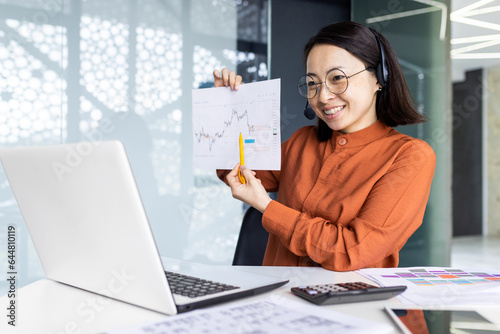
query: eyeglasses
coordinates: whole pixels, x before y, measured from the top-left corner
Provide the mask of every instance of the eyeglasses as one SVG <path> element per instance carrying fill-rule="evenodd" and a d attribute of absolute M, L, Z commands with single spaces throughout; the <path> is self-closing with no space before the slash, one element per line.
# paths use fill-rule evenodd
<path fill-rule="evenodd" d="M 370 68 L 366 68 L 352 75 L 348 76 L 342 70 L 334 68 L 328 71 L 325 77 L 325 81 L 317 83 L 311 75 L 304 75 L 299 78 L 298 83 L 298 89 L 300 94 L 304 97 L 309 99 L 314 98 L 321 89 L 320 85 L 324 83 L 328 91 L 336 95 L 340 95 L 346 91 L 348 87 L 348 79 L 352 77 L 369 69 Z"/>

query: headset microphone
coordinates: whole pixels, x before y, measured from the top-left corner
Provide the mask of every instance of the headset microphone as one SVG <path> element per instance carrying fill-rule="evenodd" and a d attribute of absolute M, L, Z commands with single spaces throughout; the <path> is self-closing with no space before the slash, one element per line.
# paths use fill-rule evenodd
<path fill-rule="evenodd" d="M 313 109 L 309 107 L 308 101 L 306 101 L 305 109 L 304 110 L 304 114 L 307 119 L 312 120 L 314 119 L 316 115 Z"/>

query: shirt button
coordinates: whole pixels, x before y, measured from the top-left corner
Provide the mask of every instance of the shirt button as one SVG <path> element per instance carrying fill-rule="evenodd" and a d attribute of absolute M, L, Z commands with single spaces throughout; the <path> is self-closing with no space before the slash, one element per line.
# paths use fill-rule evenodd
<path fill-rule="evenodd" d="M 347 139 L 345 138 L 341 138 L 338 140 L 338 144 L 342 146 L 346 144 L 347 143 Z"/>

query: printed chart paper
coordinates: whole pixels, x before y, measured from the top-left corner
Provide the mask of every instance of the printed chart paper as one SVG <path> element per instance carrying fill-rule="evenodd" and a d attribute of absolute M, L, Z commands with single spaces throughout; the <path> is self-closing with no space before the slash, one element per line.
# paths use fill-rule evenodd
<path fill-rule="evenodd" d="M 436 305 L 471 305 L 500 304 L 500 271 L 488 269 L 466 269 L 435 267 L 410 267 L 406 268 L 378 268 L 362 269 L 357 272 L 383 286 L 403 285 L 407 286 L 407 290 L 397 297 L 395 297 L 406 304 L 410 304 L 423 306 Z"/>
<path fill-rule="evenodd" d="M 280 79 L 275 79 L 241 85 L 238 91 L 232 91 L 226 87 L 209 88 L 193 90 L 192 95 L 193 121 L 194 153 L 193 164 L 195 168 L 212 169 L 232 169 L 239 160 L 239 133 L 243 135 L 245 165 L 249 168 L 255 170 L 279 170 L 281 161 L 280 106 Z"/>
<path fill-rule="evenodd" d="M 106 333 L 111 334 L 135 334 L 142 333 L 146 334 L 179 333 L 202 333 L 206 334 L 235 333 L 283 334 L 302 333 L 328 334 L 335 333 L 349 334 L 360 333 L 393 333 L 392 326 L 388 324 L 378 323 L 317 307 L 295 302 L 290 300 L 286 300 L 286 306 L 282 306 L 272 302 L 264 301 L 232 303 L 221 306 L 194 311 L 174 316 L 165 320 L 133 327 L 113 330 Z"/>

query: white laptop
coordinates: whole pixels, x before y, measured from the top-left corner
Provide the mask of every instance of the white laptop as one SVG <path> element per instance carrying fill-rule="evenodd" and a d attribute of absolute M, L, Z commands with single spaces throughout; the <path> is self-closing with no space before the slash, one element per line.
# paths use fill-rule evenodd
<path fill-rule="evenodd" d="M 124 147 L 120 141 L 104 141 L 48 146 L 42 146 L 0 149 L 0 159 L 47 277 L 53 280 L 142 307 L 167 314 L 173 314 L 274 289 L 288 282 L 288 280 L 241 271 L 228 267 L 193 263 L 171 259 L 162 261 L 150 228 Z M 207 279 L 200 288 L 188 282 L 175 283 L 178 279 L 169 274 L 168 279 L 164 270 Z M 191 286 L 192 291 L 179 293 L 178 288 Z M 165 224 L 176 224 L 180 222 L 170 222 L 165 216 Z M 221 282 L 227 285 L 218 285 L 214 282 Z"/>

